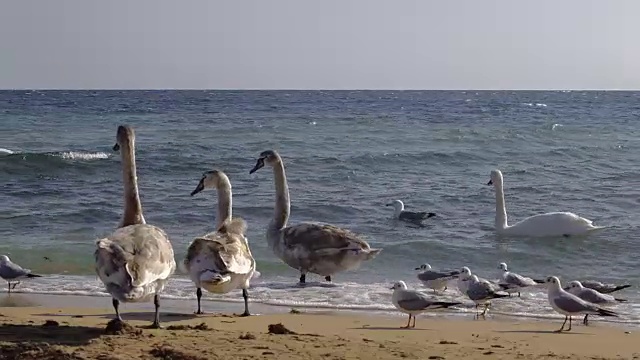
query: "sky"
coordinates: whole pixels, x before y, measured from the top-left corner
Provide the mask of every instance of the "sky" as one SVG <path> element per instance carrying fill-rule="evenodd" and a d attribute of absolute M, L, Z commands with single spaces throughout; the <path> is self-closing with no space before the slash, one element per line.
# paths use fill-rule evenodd
<path fill-rule="evenodd" d="M 548 0 L 526 1 L 504 0 L 138 0 L 0 0 L 0 88 L 9 89 L 640 89 L 640 0 Z"/>

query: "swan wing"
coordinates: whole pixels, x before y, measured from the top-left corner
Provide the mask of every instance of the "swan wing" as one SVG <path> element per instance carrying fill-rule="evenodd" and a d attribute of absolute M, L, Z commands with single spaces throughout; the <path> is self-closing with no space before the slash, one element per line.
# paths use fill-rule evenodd
<path fill-rule="evenodd" d="M 95 253 L 97 273 L 103 282 L 121 284 L 126 281 L 130 286 L 138 287 L 143 286 L 161 279 L 166 279 L 174 272 L 176 267 L 173 250 L 166 233 L 158 227 L 145 224 L 138 224 L 124 227 L 117 230 L 111 236 L 97 241 L 97 249 Z"/>
<path fill-rule="evenodd" d="M 311 252 L 326 251 L 358 250 L 362 250 L 366 251 L 371 250 L 369 244 L 360 236 L 348 230 L 340 228 L 334 225 L 318 223 L 303 223 L 297 225 L 291 226 L 284 229 L 282 234 L 285 245 L 290 248 L 301 246 Z"/>
<path fill-rule="evenodd" d="M 189 272 L 199 272 L 203 270 L 212 270 L 221 273 L 226 273 L 230 272 L 240 274 L 247 274 L 252 268 L 254 262 L 243 235 L 230 233 L 226 234 L 218 232 L 214 232 L 195 239 L 188 248 L 187 255 L 184 262 L 185 266 Z"/>

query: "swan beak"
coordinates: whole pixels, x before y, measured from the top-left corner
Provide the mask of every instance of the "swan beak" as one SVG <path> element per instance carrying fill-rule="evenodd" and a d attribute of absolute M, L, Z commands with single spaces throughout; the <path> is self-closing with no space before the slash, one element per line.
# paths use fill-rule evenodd
<path fill-rule="evenodd" d="M 413 270 L 421 270 L 421 268 L 419 267 L 417 267 Z"/>
<path fill-rule="evenodd" d="M 120 147 L 121 146 L 117 143 L 113 146 L 112 150 L 113 148 L 113 151 L 119 151 Z"/>
<path fill-rule="evenodd" d="M 489 185 L 493 185 L 493 181 L 492 180 L 488 180 L 490 181 L 486 184 Z"/>
<path fill-rule="evenodd" d="M 196 188 L 191 192 L 191 196 L 192 196 L 204 190 L 204 177 L 198 184 Z"/>
<path fill-rule="evenodd" d="M 393 204 L 386 204 L 385 206 L 390 207 L 388 206 L 393 206 Z"/>
<path fill-rule="evenodd" d="M 257 161 L 256 165 L 250 170 L 249 174 L 251 174 L 258 170 L 264 166 L 264 160 L 263 158 L 259 158 Z"/>

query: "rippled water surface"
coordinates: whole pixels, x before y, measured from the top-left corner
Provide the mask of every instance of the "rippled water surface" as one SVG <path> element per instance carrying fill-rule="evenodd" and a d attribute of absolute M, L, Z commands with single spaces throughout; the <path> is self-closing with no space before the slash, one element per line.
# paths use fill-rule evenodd
<path fill-rule="evenodd" d="M 49 276 L 21 284 L 20 291 L 105 295 L 93 271 L 94 239 L 110 234 L 119 221 L 123 206 L 120 159 L 112 150 L 117 125 L 125 123 L 135 127 L 140 191 L 147 221 L 165 228 L 171 238 L 179 261 L 191 240 L 214 227 L 215 193 L 189 197 L 204 171 L 219 167 L 229 175 L 234 189 L 234 214 L 248 220 L 250 244 L 262 275 L 252 284 L 252 300 L 272 304 L 390 310 L 390 282 L 404 279 L 411 287 L 420 287 L 413 269 L 425 261 L 438 268 L 457 268 L 466 265 L 483 277 L 498 278 L 497 264 L 505 260 L 513 271 L 536 277 L 558 274 L 565 281 L 583 277 L 635 285 L 616 295 L 632 301 L 618 307 L 624 321 L 640 321 L 640 279 L 637 212 L 639 208 L 640 93 L 620 92 L 256 91 L 0 91 L 0 252 L 10 254 L 13 260 Z M 333 285 L 316 282 L 304 288 L 296 287 L 298 273 L 280 262 L 265 245 L 264 232 L 273 212 L 274 193 L 273 178 L 267 169 L 248 175 L 260 151 L 276 148 L 284 158 L 293 202 L 291 223 L 310 220 L 334 223 L 366 235 L 371 245 L 385 250 L 358 270 L 337 275 Z M 486 186 L 491 168 L 504 171 L 507 208 L 511 223 L 540 212 L 572 211 L 610 228 L 586 238 L 532 239 L 496 237 L 493 225 L 495 207 L 493 187 Z M 521 298 L 495 301 L 494 312 L 536 316 L 551 314 L 544 291 L 530 291 Z M 437 212 L 424 229 L 395 223 L 386 202 L 402 198 L 409 209 Z M 167 297 L 195 299 L 195 290 L 181 274 L 167 288 Z M 206 295 L 213 299 L 242 301 L 239 291 L 223 296 Z M 461 298 L 452 283 L 445 297 Z"/>

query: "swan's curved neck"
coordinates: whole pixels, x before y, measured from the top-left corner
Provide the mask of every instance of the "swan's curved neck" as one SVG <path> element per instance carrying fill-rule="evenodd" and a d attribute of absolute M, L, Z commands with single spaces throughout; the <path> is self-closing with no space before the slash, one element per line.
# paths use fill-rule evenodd
<path fill-rule="evenodd" d="M 498 229 L 505 229 L 508 227 L 507 222 L 507 216 L 504 195 L 503 186 L 502 182 L 500 182 L 495 184 L 496 207 L 495 222 L 495 227 Z"/>
<path fill-rule="evenodd" d="M 231 220 L 232 214 L 232 194 L 231 185 L 228 179 L 222 179 L 217 187 L 218 205 L 216 226 L 217 230 L 226 222 Z"/>
<path fill-rule="evenodd" d="M 278 161 L 273 167 L 275 185 L 276 199 L 274 213 L 274 217 L 270 224 L 270 229 L 275 230 L 280 230 L 286 226 L 287 224 L 290 212 L 290 204 L 289 191 L 284 168 L 282 161 Z"/>
<path fill-rule="evenodd" d="M 404 210 L 404 205 L 402 204 L 396 204 L 395 209 L 395 216 L 398 217 Z"/>
<path fill-rule="evenodd" d="M 129 143 L 121 147 L 121 155 L 123 171 L 124 195 L 124 214 L 120 226 L 121 227 L 138 224 L 145 224 L 138 190 L 136 166 L 134 145 L 134 141 L 132 139 Z"/>

